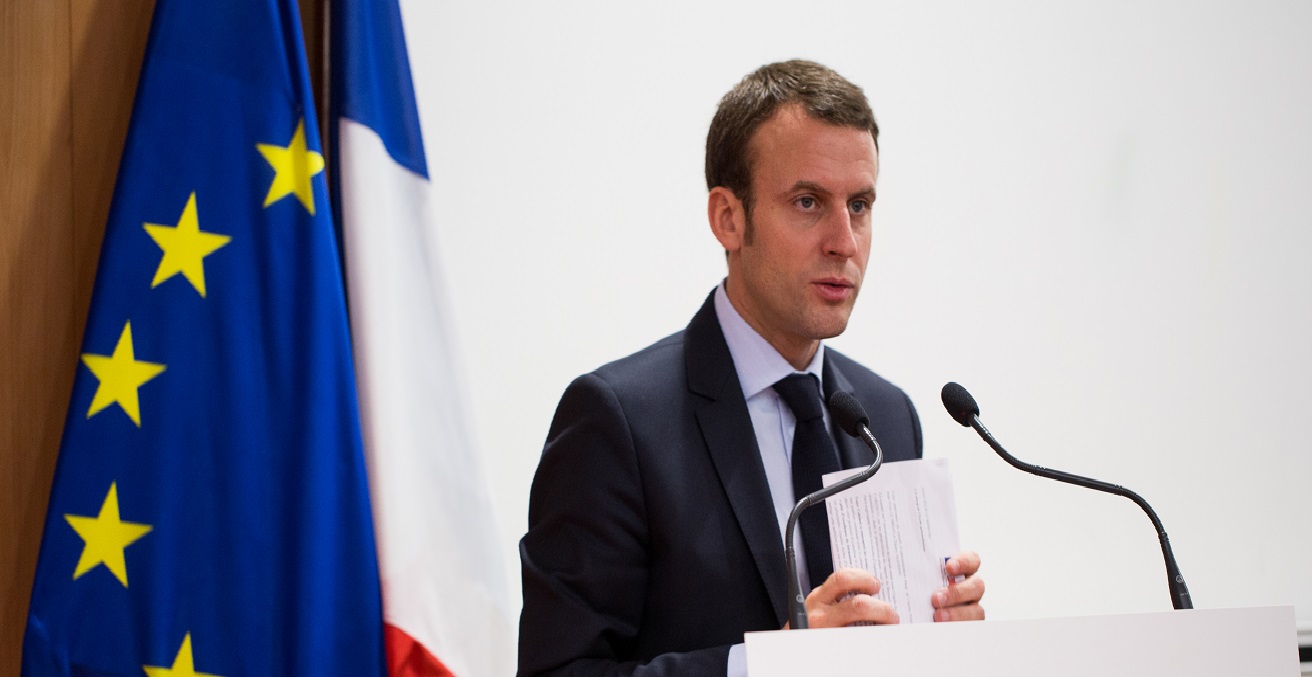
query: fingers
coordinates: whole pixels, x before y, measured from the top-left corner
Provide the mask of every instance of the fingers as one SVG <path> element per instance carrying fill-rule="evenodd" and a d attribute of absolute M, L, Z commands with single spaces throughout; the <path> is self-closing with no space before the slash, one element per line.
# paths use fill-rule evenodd
<path fill-rule="evenodd" d="M 983 579 L 976 575 L 981 565 L 979 554 L 972 552 L 964 552 L 948 560 L 945 566 L 947 573 L 951 576 L 965 576 L 964 580 L 953 582 L 933 594 L 931 601 L 935 609 L 934 618 L 935 622 L 949 622 L 983 620 L 985 616 L 984 609 L 979 603 L 985 593 L 985 585 Z"/>
<path fill-rule="evenodd" d="M 972 576 L 977 572 L 981 565 L 981 561 L 979 555 L 972 551 L 966 551 L 955 556 L 949 559 L 945 566 L 947 573 L 951 576 Z"/>
<path fill-rule="evenodd" d="M 891 605 L 868 594 L 859 593 L 833 603 L 812 605 L 807 603 L 809 627 L 816 628 L 841 627 L 857 624 L 895 624 L 899 622 L 899 617 Z"/>
<path fill-rule="evenodd" d="M 874 597 L 880 590 L 880 581 L 868 572 L 856 569 L 840 569 L 833 574 L 819 587 L 813 590 L 806 600 L 809 625 L 814 628 L 829 627 L 840 627 L 859 623 L 866 624 L 893 624 L 899 621 L 898 615 L 891 605 Z"/>
<path fill-rule="evenodd" d="M 985 612 L 983 607 L 976 603 L 947 608 L 936 609 L 934 613 L 934 622 L 942 622 L 979 621 L 985 620 Z"/>
<path fill-rule="evenodd" d="M 973 576 L 963 581 L 950 584 L 945 588 L 941 588 L 933 594 L 931 601 L 935 608 L 948 608 L 968 604 L 978 603 L 984 594 L 985 590 L 984 580 L 977 576 Z"/>
<path fill-rule="evenodd" d="M 881 583 L 872 573 L 857 569 L 840 569 L 830 576 L 822 585 L 811 592 L 806 601 L 809 625 L 814 628 L 847 626 L 857 624 L 895 624 L 901 620 L 891 605 L 875 597 L 880 591 Z M 945 566 L 950 576 L 965 576 L 964 580 L 953 582 L 933 594 L 931 601 L 935 610 L 933 619 L 937 622 L 976 621 L 985 619 L 985 612 L 980 603 L 985 591 L 984 580 L 976 575 L 980 567 L 980 558 L 975 552 L 965 552 L 950 559 Z"/>
<path fill-rule="evenodd" d="M 856 594 L 836 604 L 818 610 L 818 614 L 821 618 L 821 624 L 814 627 L 842 627 L 854 625 L 887 625 L 899 623 L 900 619 L 892 605 L 875 597 L 865 594 Z"/>
<path fill-rule="evenodd" d="M 853 568 L 840 568 L 829 576 L 822 585 L 814 589 L 808 597 L 808 604 L 814 596 L 819 603 L 834 603 L 844 597 L 859 593 L 870 595 L 875 595 L 879 593 L 882 584 L 874 575 L 867 571 Z"/>

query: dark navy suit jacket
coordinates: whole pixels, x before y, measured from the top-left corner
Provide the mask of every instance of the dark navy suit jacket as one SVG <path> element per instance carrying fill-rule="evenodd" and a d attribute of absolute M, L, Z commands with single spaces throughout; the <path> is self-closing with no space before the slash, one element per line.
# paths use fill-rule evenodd
<path fill-rule="evenodd" d="M 783 544 L 742 388 L 715 313 L 712 294 L 684 331 L 575 380 L 561 397 L 531 489 L 528 530 L 520 544 L 524 601 L 520 624 L 519 675 L 724 675 L 729 645 L 742 642 L 744 631 L 780 629 L 786 617 L 786 579 Z M 853 392 L 866 409 L 888 462 L 917 458 L 923 453 L 920 425 L 911 401 L 901 390 L 840 353 L 826 348 L 823 378 L 826 399 L 835 389 Z M 843 468 L 873 463 L 873 454 L 857 440 L 839 432 L 834 435 Z"/>

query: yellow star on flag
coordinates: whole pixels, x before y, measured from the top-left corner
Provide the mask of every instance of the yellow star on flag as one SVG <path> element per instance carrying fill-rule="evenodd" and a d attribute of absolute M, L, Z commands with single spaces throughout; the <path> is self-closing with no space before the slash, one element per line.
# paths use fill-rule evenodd
<path fill-rule="evenodd" d="M 232 240 L 230 236 L 200 231 L 196 205 L 196 193 L 192 192 L 175 227 L 171 227 L 161 224 L 145 223 L 143 227 L 164 253 L 151 285 L 151 289 L 181 272 L 202 297 L 206 297 L 206 290 L 203 263 L 204 258 Z"/>
<path fill-rule="evenodd" d="M 121 521 L 120 516 L 116 483 L 112 483 L 97 516 L 93 517 L 65 514 L 65 519 L 84 541 L 84 547 L 76 566 L 73 576 L 74 581 L 99 564 L 104 564 L 126 588 L 128 583 L 124 552 L 125 548 L 141 538 L 154 528 L 150 525 Z"/>
<path fill-rule="evenodd" d="M 170 667 L 144 665 L 143 668 L 148 677 L 221 677 L 210 673 L 199 672 L 195 670 L 191 644 L 190 633 L 186 633 L 183 642 Z"/>
<path fill-rule="evenodd" d="M 112 355 L 81 354 L 82 360 L 100 381 L 87 414 L 88 419 L 116 402 L 139 428 L 141 424 L 139 408 L 138 388 L 164 371 L 166 365 L 135 360 L 130 323 L 127 321 Z"/>
<path fill-rule="evenodd" d="M 286 147 L 267 144 L 257 144 L 257 148 L 275 171 L 275 176 L 268 191 L 264 205 L 266 208 L 287 195 L 294 194 L 312 216 L 315 212 L 314 200 L 311 179 L 324 169 L 324 158 L 320 153 L 307 149 L 303 118 L 298 124 L 290 142 Z"/>

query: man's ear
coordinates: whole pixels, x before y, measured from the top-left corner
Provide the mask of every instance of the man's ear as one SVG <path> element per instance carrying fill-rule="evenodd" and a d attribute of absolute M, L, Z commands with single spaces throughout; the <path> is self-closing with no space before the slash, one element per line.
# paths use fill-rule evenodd
<path fill-rule="evenodd" d="M 745 238 L 746 220 L 745 208 L 741 200 L 729 188 L 718 186 L 710 190 L 708 198 L 708 220 L 713 234 L 727 252 L 734 252 L 743 246 Z"/>

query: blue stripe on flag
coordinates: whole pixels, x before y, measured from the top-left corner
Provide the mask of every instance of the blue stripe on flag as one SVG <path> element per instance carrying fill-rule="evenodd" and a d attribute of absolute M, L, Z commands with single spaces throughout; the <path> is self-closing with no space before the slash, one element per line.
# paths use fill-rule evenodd
<path fill-rule="evenodd" d="M 374 130 L 381 138 L 390 156 L 399 164 L 428 179 L 428 172 L 400 10 L 395 0 L 333 2 L 334 13 L 332 18 L 334 67 L 333 76 L 334 118 L 348 118 Z"/>

